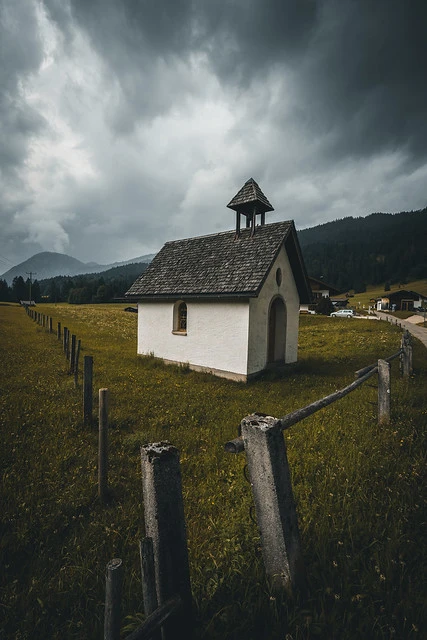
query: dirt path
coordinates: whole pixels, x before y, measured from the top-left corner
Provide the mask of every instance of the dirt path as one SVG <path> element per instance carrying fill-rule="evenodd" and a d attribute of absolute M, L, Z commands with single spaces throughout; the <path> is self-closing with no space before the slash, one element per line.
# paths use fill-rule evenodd
<path fill-rule="evenodd" d="M 422 327 L 390 315 L 386 313 L 375 311 L 376 315 L 381 319 L 396 324 L 396 320 L 398 325 L 407 330 L 424 344 L 427 349 L 427 328 Z"/>

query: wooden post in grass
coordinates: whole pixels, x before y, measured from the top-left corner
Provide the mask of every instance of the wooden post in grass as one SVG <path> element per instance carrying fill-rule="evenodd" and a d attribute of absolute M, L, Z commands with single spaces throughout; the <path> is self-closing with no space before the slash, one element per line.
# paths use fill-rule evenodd
<path fill-rule="evenodd" d="M 99 430 L 98 463 L 98 495 L 102 503 L 107 502 L 108 492 L 108 389 L 104 388 L 99 390 Z"/>
<path fill-rule="evenodd" d="M 49 317 L 49 333 L 52 334 L 53 332 L 53 321 L 52 317 Z"/>
<path fill-rule="evenodd" d="M 386 425 L 390 423 L 391 393 L 391 387 L 390 389 L 391 381 L 390 370 L 391 366 L 389 362 L 380 359 L 378 362 L 378 425 Z"/>
<path fill-rule="evenodd" d="M 63 348 L 64 354 L 66 354 L 67 346 L 67 338 L 68 328 L 64 326 L 63 333 Z"/>
<path fill-rule="evenodd" d="M 401 367 L 403 376 L 408 378 L 412 373 L 412 352 L 411 337 L 409 331 L 406 330 L 402 336 L 401 343 L 402 354 Z"/>
<path fill-rule="evenodd" d="M 106 569 L 106 592 L 105 601 L 104 624 L 104 640 L 120 640 L 121 614 L 121 601 L 123 574 L 123 567 L 121 559 L 117 558 L 108 562 Z"/>
<path fill-rule="evenodd" d="M 72 334 L 71 338 L 71 342 L 70 363 L 70 375 L 74 374 L 75 363 L 76 353 L 76 335 Z"/>
<path fill-rule="evenodd" d="M 88 425 L 92 423 L 92 418 L 93 400 L 92 393 L 93 371 L 93 356 L 84 356 L 84 368 L 83 391 L 83 408 L 84 424 Z"/>
<path fill-rule="evenodd" d="M 147 537 L 151 537 L 153 542 L 156 588 L 158 605 L 161 606 L 176 595 L 182 599 L 182 607 L 178 615 L 174 617 L 173 622 L 167 622 L 162 629 L 164 639 L 192 636 L 189 622 L 191 618 L 191 591 L 186 531 L 184 515 L 180 467 L 178 450 L 168 442 L 161 442 L 142 446 L 141 453 L 145 529 Z"/>
<path fill-rule="evenodd" d="M 69 330 L 67 328 L 67 332 L 66 349 L 66 358 L 69 362 L 70 360 L 70 350 L 71 344 L 70 335 L 71 335 Z"/>
<path fill-rule="evenodd" d="M 76 388 L 77 388 L 78 382 L 78 374 L 79 360 L 81 345 L 81 340 L 79 339 L 77 343 L 74 372 L 74 383 Z"/>
<path fill-rule="evenodd" d="M 59 321 L 57 324 L 57 338 L 59 342 L 61 339 L 61 324 Z"/>
<path fill-rule="evenodd" d="M 284 589 L 290 594 L 297 588 L 303 587 L 305 582 L 305 572 L 301 553 L 298 523 L 284 438 L 280 421 L 270 416 L 251 415 L 241 421 L 242 436 L 246 453 L 248 469 L 254 501 L 257 521 L 261 536 L 262 551 L 266 573 L 271 581 L 273 589 L 280 590 Z"/>
<path fill-rule="evenodd" d="M 144 537 L 139 543 L 141 569 L 143 604 L 145 616 L 147 617 L 155 611 L 158 606 L 156 588 L 155 570 L 153 544 L 153 539 L 150 537 Z M 161 638 L 160 634 L 157 634 L 156 638 Z"/>

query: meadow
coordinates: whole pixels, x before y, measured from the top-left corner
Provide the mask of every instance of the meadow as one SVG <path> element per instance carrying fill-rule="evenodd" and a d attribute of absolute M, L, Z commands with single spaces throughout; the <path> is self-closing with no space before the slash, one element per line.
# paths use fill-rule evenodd
<path fill-rule="evenodd" d="M 414 375 L 408 380 L 400 377 L 397 360 L 392 363 L 392 423 L 386 427 L 377 427 L 377 394 L 375 378 L 347 397 L 293 427 L 285 434 L 301 533 L 302 548 L 308 576 L 308 593 L 293 600 L 273 594 L 264 576 L 258 531 L 253 518 L 251 491 L 244 474 L 245 456 L 225 454 L 224 443 L 237 435 L 240 419 L 256 410 L 280 417 L 352 382 L 355 370 L 398 351 L 401 333 L 397 327 L 381 322 L 301 316 L 298 362 L 280 376 L 270 373 L 248 386 L 160 363 L 155 358 L 136 356 L 136 314 L 124 313 L 124 305 L 39 305 L 37 309 L 70 329 L 82 342 L 81 356 L 94 356 L 94 389 L 110 389 L 110 503 L 104 507 L 97 499 L 97 425 L 83 426 L 81 381 L 76 390 L 59 342 L 16 305 L 0 304 L 0 465 L 2 481 L 0 491 L 0 639 L 102 638 L 105 567 L 110 558 L 121 557 L 125 568 L 123 603 L 123 638 L 143 620 L 137 541 L 144 535 L 139 449 L 144 443 L 168 440 L 180 449 L 194 607 L 196 639 L 297 640 L 305 639 L 420 638 L 426 635 L 426 484 L 427 350 L 414 340 Z"/>

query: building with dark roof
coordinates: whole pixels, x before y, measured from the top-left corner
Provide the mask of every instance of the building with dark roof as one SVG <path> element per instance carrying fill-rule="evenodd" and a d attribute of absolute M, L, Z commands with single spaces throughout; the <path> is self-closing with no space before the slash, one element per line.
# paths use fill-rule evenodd
<path fill-rule="evenodd" d="M 221 376 L 244 381 L 269 367 L 297 361 L 299 309 L 300 302 L 310 302 L 311 293 L 293 221 L 265 224 L 265 213 L 274 210 L 255 181 L 250 178 L 227 206 L 236 212 L 236 230 L 199 237 L 167 242 L 144 272 L 135 282 L 126 294 L 127 299 L 138 302 L 138 354 L 151 353 L 169 363 L 188 363 L 191 368 L 210 372 Z M 245 222 L 243 229 L 240 223 L 243 214 Z"/>
<path fill-rule="evenodd" d="M 386 293 L 383 297 L 376 300 L 377 304 L 377 310 L 409 311 L 413 311 L 422 306 L 424 300 L 423 295 L 411 290 L 398 289 L 392 293 Z"/>

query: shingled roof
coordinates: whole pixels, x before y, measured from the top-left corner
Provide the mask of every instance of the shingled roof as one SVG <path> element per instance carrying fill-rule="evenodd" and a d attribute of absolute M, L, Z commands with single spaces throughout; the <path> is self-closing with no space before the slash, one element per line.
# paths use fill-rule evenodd
<path fill-rule="evenodd" d="M 254 179 L 250 178 L 228 204 L 227 207 L 234 210 L 239 211 L 246 209 L 250 205 L 256 208 L 256 212 L 259 213 L 275 210 L 274 209 Z"/>
<path fill-rule="evenodd" d="M 125 295 L 129 298 L 138 299 L 156 299 L 190 297 L 253 297 L 257 296 L 282 245 L 284 243 L 293 271 L 301 302 L 310 302 L 310 291 L 293 221 L 286 221 L 256 227 L 256 234 L 251 238 L 250 229 L 244 229 L 237 240 L 233 231 L 168 242 L 164 246 L 153 260 L 145 272 L 138 278 Z"/>

